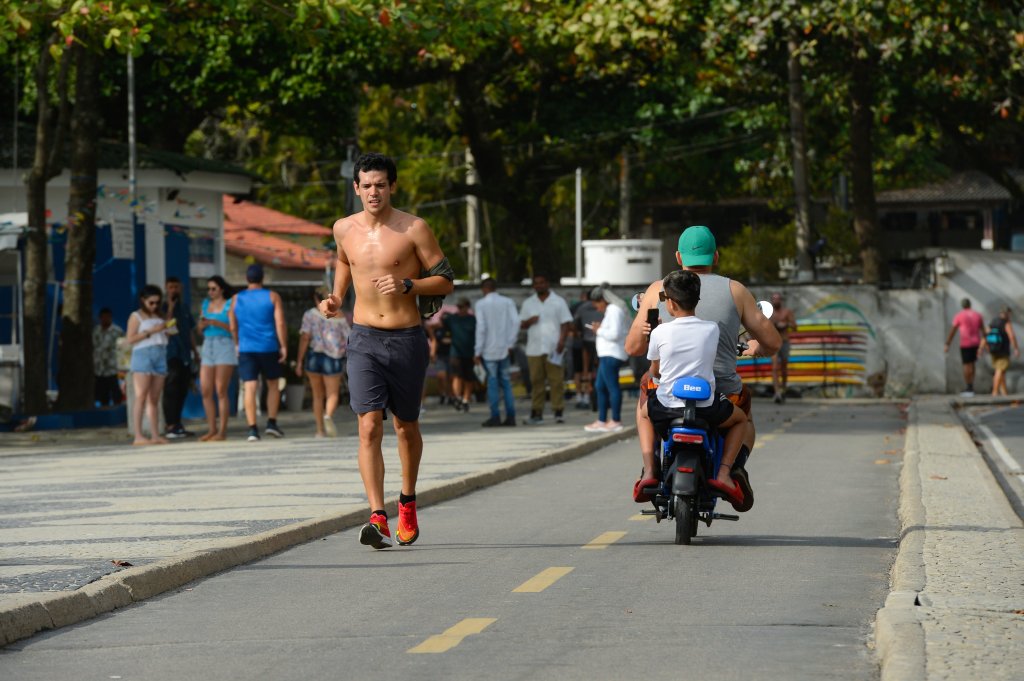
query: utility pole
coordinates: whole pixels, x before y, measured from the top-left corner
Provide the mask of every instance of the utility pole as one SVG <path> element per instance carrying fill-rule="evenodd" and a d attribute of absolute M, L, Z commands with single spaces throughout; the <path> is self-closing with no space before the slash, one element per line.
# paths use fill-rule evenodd
<path fill-rule="evenodd" d="M 582 241 L 582 167 L 577 167 L 575 174 L 575 216 L 576 256 L 576 280 L 577 285 L 582 284 L 583 270 Z"/>

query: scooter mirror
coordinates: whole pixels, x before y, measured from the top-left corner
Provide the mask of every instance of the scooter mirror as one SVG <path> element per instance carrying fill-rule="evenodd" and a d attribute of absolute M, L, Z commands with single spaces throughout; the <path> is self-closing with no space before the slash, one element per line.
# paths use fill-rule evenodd
<path fill-rule="evenodd" d="M 633 295 L 631 300 L 631 304 L 634 311 L 639 311 L 643 297 L 643 293 L 637 293 Z"/>
<path fill-rule="evenodd" d="M 770 319 L 774 312 L 774 307 L 769 301 L 763 300 L 758 302 L 759 309 L 765 317 Z"/>

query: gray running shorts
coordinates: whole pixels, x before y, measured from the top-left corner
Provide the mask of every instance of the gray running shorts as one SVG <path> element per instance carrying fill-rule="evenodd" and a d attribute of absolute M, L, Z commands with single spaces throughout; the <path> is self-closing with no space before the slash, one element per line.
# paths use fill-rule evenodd
<path fill-rule="evenodd" d="M 399 419 L 405 421 L 418 421 L 423 389 L 429 361 L 429 347 L 424 330 L 419 326 L 398 330 L 381 329 L 355 324 L 347 340 L 347 373 L 351 408 L 357 415 L 387 408 Z"/>

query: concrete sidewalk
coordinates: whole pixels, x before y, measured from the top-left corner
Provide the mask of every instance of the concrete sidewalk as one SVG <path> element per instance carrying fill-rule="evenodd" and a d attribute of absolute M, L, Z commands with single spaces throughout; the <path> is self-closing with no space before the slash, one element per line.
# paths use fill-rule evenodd
<path fill-rule="evenodd" d="M 891 592 L 876 620 L 876 644 L 884 681 L 911 681 L 927 679 L 981 679 L 1005 681 L 1021 678 L 1024 645 L 1024 528 L 947 397 L 918 398 L 911 405 L 900 488 L 901 544 L 892 574 Z"/>
<path fill-rule="evenodd" d="M 265 436 L 259 443 L 246 443 L 244 422 L 234 418 L 225 442 L 201 443 L 192 438 L 162 446 L 133 447 L 122 429 L 99 429 L 68 432 L 4 436 L 0 456 L 0 644 L 79 621 L 152 596 L 202 577 L 365 522 L 369 514 L 356 459 L 358 442 L 354 415 L 345 408 L 337 413 L 338 439 L 315 439 L 312 415 L 282 413 L 279 422 L 287 437 L 280 439 Z M 592 452 L 608 443 L 632 435 L 635 428 L 612 434 L 587 434 L 581 428 L 595 418 L 593 412 L 568 407 L 565 424 L 555 424 L 549 410 L 545 425 L 483 428 L 487 405 L 475 405 L 468 415 L 430 402 L 421 421 L 425 447 L 417 494 L 421 507 Z M 384 447 L 389 514 L 394 515 L 400 480 L 396 441 L 390 423 L 386 423 Z M 520 401 L 520 415 L 530 412 L 527 403 Z"/>

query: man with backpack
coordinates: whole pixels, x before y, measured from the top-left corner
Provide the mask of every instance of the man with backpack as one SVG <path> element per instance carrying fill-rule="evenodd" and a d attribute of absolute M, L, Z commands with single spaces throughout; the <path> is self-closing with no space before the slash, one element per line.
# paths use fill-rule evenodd
<path fill-rule="evenodd" d="M 1017 341 L 1010 318 L 1011 311 L 1009 307 L 1004 307 L 998 316 L 990 322 L 985 337 L 985 341 L 992 356 L 992 365 L 994 370 L 992 395 L 1007 395 L 1006 375 L 1010 362 L 1010 350 L 1012 346 L 1014 356 L 1019 357 L 1020 353 Z"/>

